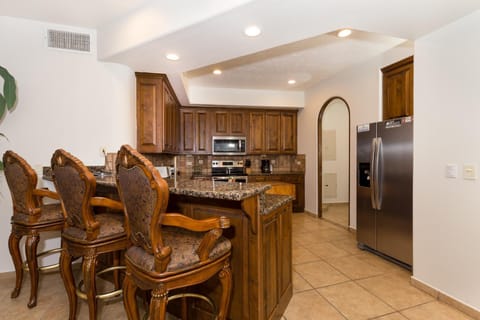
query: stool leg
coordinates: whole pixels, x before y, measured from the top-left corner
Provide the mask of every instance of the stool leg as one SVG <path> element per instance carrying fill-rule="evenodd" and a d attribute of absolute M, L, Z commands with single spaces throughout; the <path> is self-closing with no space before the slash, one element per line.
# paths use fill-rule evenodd
<path fill-rule="evenodd" d="M 118 270 L 114 270 L 113 275 L 114 279 L 114 283 L 115 289 L 116 290 L 120 289 L 120 271 Z M 116 267 L 120 265 L 120 251 L 117 251 L 113 252 L 113 265 Z"/>
<path fill-rule="evenodd" d="M 89 256 L 85 256 L 83 262 L 82 267 L 85 289 L 87 297 L 87 301 L 89 309 L 89 320 L 95 320 L 97 311 L 96 296 L 96 287 L 95 274 L 96 258 L 96 254 Z"/>
<path fill-rule="evenodd" d="M 219 278 L 222 288 L 222 293 L 220 298 L 218 320 L 225 320 L 226 318 L 230 299 L 232 284 L 232 279 L 231 268 L 228 260 L 226 260 L 222 270 L 219 273 Z"/>
<path fill-rule="evenodd" d="M 166 316 L 166 310 L 168 299 L 168 293 L 165 289 L 161 288 L 152 290 L 152 295 L 150 303 L 149 313 L 149 317 L 150 319 L 161 320 L 165 320 Z"/>
<path fill-rule="evenodd" d="M 35 307 L 37 302 L 37 293 L 39 277 L 37 258 L 36 256 L 38 243 L 40 239 L 38 233 L 33 233 L 28 235 L 25 243 L 25 248 L 26 258 L 29 269 L 30 280 L 31 282 L 30 299 L 28 305 L 29 309 Z"/>
<path fill-rule="evenodd" d="M 130 277 L 128 273 L 126 274 L 123 284 L 123 297 L 124 305 L 127 316 L 129 320 L 139 320 L 138 308 L 137 307 L 136 296 L 137 286 L 134 281 Z"/>
<path fill-rule="evenodd" d="M 63 280 L 67 295 L 69 303 L 69 320 L 76 320 L 77 302 L 77 298 L 74 279 L 73 275 L 71 261 L 72 263 L 72 257 L 68 251 L 68 248 L 63 241 L 62 247 L 62 251 L 60 257 L 60 270 L 61 276 Z"/>
<path fill-rule="evenodd" d="M 8 244 L 10 253 L 15 269 L 16 276 L 15 287 L 11 294 L 11 298 L 17 298 L 20 293 L 22 283 L 23 279 L 23 272 L 22 261 L 20 253 L 19 244 L 21 237 L 16 231 L 13 226 L 9 237 Z"/>

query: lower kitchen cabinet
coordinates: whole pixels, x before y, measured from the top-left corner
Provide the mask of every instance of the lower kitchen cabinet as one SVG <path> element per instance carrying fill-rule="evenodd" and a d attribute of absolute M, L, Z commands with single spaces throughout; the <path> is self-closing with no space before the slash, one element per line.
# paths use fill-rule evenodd
<path fill-rule="evenodd" d="M 262 174 L 257 175 L 253 174 L 248 176 L 248 182 L 259 182 L 278 181 L 290 183 L 295 185 L 296 192 L 295 199 L 293 202 L 293 212 L 303 212 L 305 205 L 305 195 L 304 174 L 292 173 L 294 174 L 268 174 L 270 175 Z"/>
<path fill-rule="evenodd" d="M 199 198 L 194 196 L 185 196 L 170 194 L 168 212 L 179 212 L 195 219 L 203 219 L 211 217 L 226 216 L 230 221 L 230 228 L 223 230 L 223 235 L 231 241 L 232 247 L 231 261 L 233 286 L 228 319 L 235 320 L 280 320 L 293 294 L 292 279 L 292 202 L 290 201 L 266 213 L 261 214 L 258 210 L 259 199 L 255 196 L 241 201 Z M 217 302 L 220 294 L 220 285 L 217 277 L 213 277 L 209 281 L 191 289 L 197 292 L 205 294 Z M 206 319 L 212 319 L 211 308 L 202 301 L 195 301 L 193 315 L 193 319 L 201 320 Z"/>

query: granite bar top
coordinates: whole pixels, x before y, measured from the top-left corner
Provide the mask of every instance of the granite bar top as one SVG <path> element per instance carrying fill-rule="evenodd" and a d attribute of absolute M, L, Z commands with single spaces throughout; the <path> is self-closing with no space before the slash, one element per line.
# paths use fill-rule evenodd
<path fill-rule="evenodd" d="M 286 195 L 266 194 L 264 200 L 262 214 L 267 214 L 271 212 L 276 209 L 281 207 L 294 199 L 294 197 L 292 196 Z"/>
<path fill-rule="evenodd" d="M 183 195 L 195 197 L 217 199 L 222 199 L 240 201 L 255 195 L 264 193 L 264 192 L 272 187 L 270 185 L 263 183 L 247 183 L 225 182 L 217 182 L 205 180 L 185 180 L 181 181 L 178 181 L 176 186 L 169 184 L 170 186 L 169 190 L 171 194 Z"/>

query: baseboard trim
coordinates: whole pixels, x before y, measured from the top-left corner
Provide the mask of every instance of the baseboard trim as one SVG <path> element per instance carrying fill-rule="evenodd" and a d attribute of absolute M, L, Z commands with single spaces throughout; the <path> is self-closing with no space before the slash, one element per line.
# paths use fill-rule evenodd
<path fill-rule="evenodd" d="M 430 295 L 436 299 L 460 311 L 477 320 L 480 320 L 480 311 L 475 308 L 468 305 L 440 291 L 417 279 L 412 276 L 410 281 L 413 286 L 421 290 Z"/>

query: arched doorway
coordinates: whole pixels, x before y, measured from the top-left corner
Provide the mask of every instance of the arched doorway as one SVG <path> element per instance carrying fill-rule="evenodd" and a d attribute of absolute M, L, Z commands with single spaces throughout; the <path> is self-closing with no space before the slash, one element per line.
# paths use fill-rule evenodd
<path fill-rule="evenodd" d="M 318 118 L 318 154 L 317 158 L 318 170 L 318 217 L 323 218 L 349 229 L 350 221 L 349 211 L 350 199 L 350 111 L 347 103 L 343 98 L 335 96 L 329 99 L 325 102 L 320 111 Z"/>

